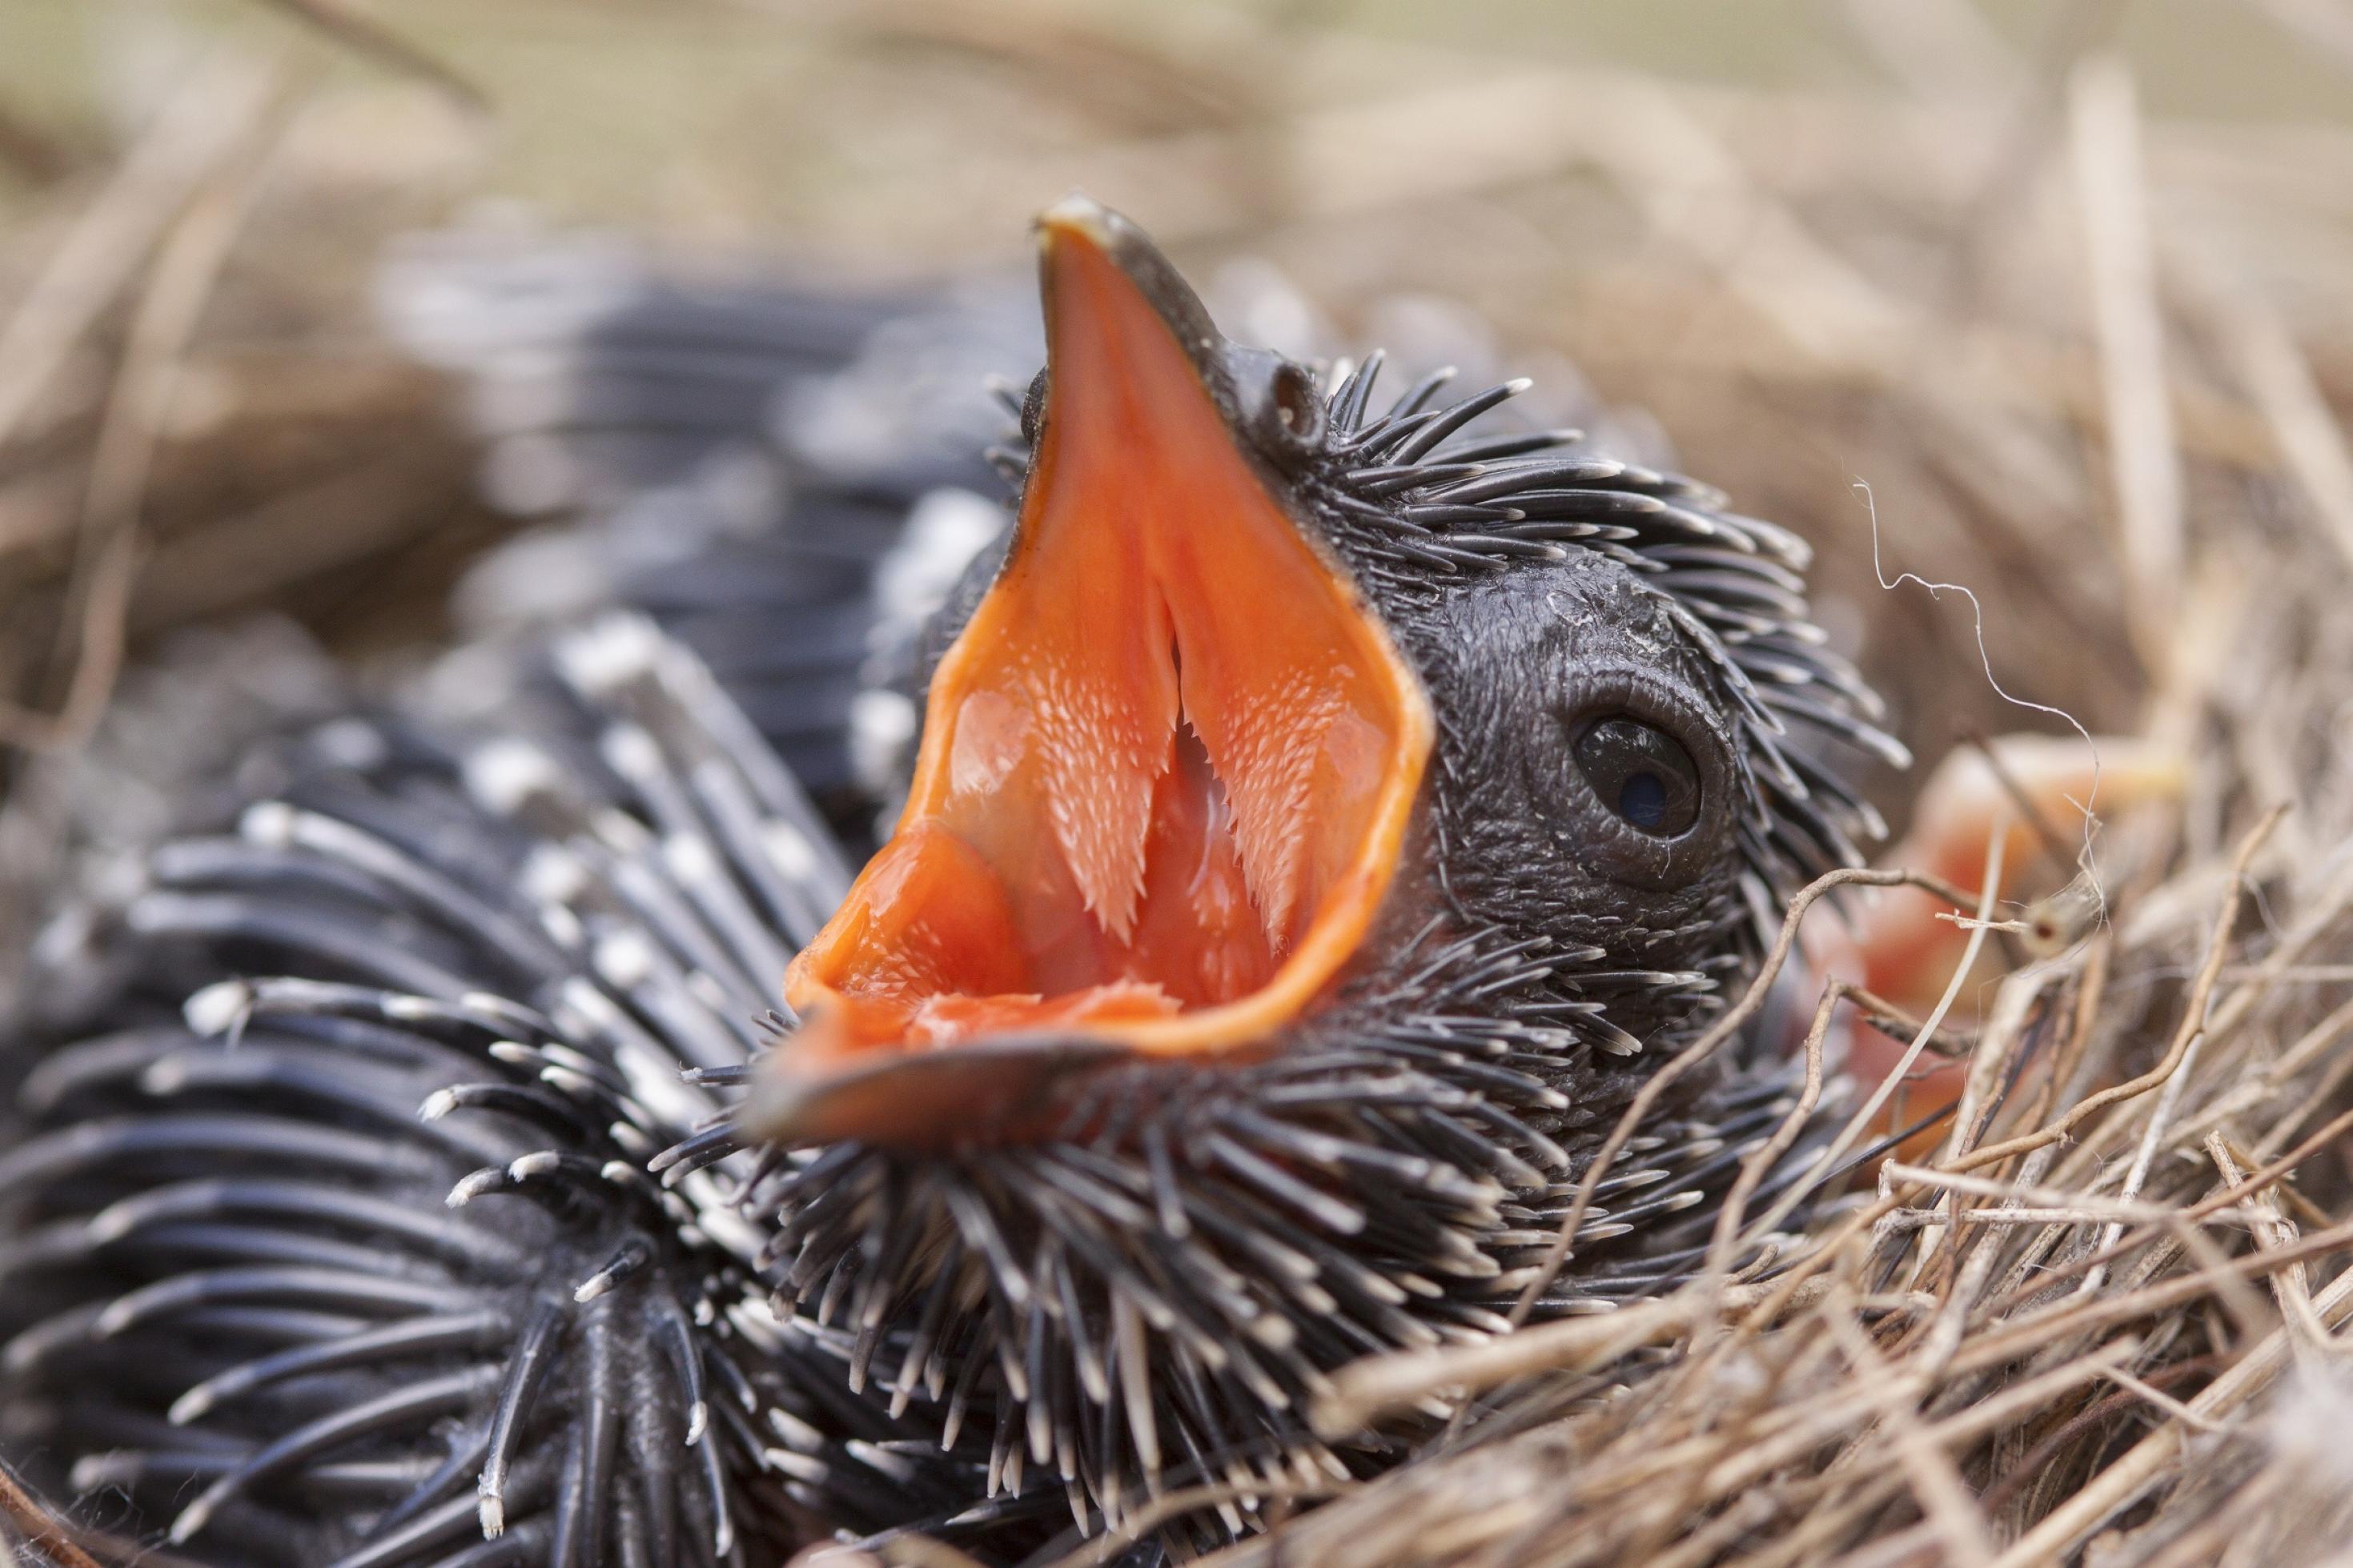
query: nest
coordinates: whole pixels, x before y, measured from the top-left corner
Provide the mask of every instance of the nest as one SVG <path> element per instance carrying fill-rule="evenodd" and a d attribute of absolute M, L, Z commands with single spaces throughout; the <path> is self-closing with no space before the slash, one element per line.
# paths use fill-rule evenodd
<path fill-rule="evenodd" d="M 2353 1544 L 2352 1398 L 2338 1339 L 2352 1309 L 2353 781 L 2343 723 L 2352 679 L 2353 135 L 2338 129 L 2153 122 L 2094 11 L 2021 54 L 1957 4 L 1855 10 L 1857 40 L 1894 89 L 1852 97 L 1708 87 L 1206 16 L 1158 20 L 1145 37 L 1040 12 L 978 26 L 950 8 L 902 4 L 788 41 L 813 97 L 729 100 L 786 139 L 886 115 L 912 154 L 772 189 L 773 164 L 717 132 L 670 144 L 668 230 L 706 247 L 791 237 L 802 257 L 861 273 L 941 270 L 988 234 L 1016 261 L 1027 211 L 1072 183 L 1139 214 L 1187 260 L 1268 256 L 1351 327 L 1370 326 L 1399 287 L 1470 303 L 1523 358 L 1540 346 L 1672 432 L 1684 466 L 1813 538 L 1824 622 L 1894 699 L 1894 727 L 1931 761 L 1968 737 L 2023 728 L 2137 738 L 2186 761 L 2179 796 L 2052 825 L 2023 909 L 1986 907 L 1981 958 L 1917 1037 L 1968 1068 L 1959 1113 L 1746 1273 L 1711 1272 L 1666 1300 L 1348 1372 L 1317 1417 L 1335 1429 L 1432 1409 L 1451 1422 L 1426 1456 L 1226 1554 L 1264 1563 L 2302 1563 Z M 0 259 L 0 716 L 11 771 L 86 739 L 126 662 L 190 625 L 265 611 L 292 616 L 356 658 L 430 641 L 448 581 L 506 522 L 477 506 L 448 390 L 375 335 L 364 280 L 379 244 L 488 187 L 622 221 L 657 216 L 550 175 L 530 117 L 596 77 L 578 48 L 532 79 L 473 79 L 464 37 L 392 47 L 370 31 L 288 29 L 265 58 L 242 44 L 191 70 L 140 134 L 0 116 L 0 180 L 17 216 Z M 20 951 L 53 856 L 19 804 L 0 843 L 0 948 Z M 1736 1258 L 1788 1216 L 1732 1209 L 1719 1251 Z M 627 53 L 649 24 L 586 7 L 580 26 Z M 490 160 L 479 97 L 526 146 Z M 1869 783 L 1899 824 L 1915 786 L 1892 774 Z"/>

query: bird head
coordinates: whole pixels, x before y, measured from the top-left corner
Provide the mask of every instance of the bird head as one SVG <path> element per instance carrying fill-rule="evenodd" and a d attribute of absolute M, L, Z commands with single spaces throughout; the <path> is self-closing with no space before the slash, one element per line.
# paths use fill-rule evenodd
<path fill-rule="evenodd" d="M 759 1150 L 739 1193 L 772 1226 L 765 1261 L 782 1300 L 845 1359 L 849 1384 L 938 1410 L 948 1447 L 990 1407 L 989 1489 L 1018 1497 L 1025 1456 L 1112 1517 L 1137 1481 L 1356 1464 L 1312 1442 L 1299 1412 L 1325 1371 L 1371 1351 L 1496 1330 L 1556 1226 L 1580 1158 L 1668 1049 L 1707 1019 L 1757 952 L 1757 926 L 1792 879 L 1852 856 L 1847 832 L 1868 816 L 1818 755 L 1823 735 L 1880 747 L 1870 693 L 1805 620 L 1802 543 L 1699 485 L 1592 451 L 1573 431 L 1494 429 L 1518 382 L 1457 397 L 1434 375 L 1375 410 L 1377 356 L 1335 375 L 1225 340 L 1169 263 L 1124 218 L 1073 197 L 1038 223 L 1048 363 L 1021 405 L 1023 486 L 1012 527 L 942 612 L 910 794 L 896 829 L 786 976 L 797 1026 L 753 1071 L 743 1108 L 680 1163 Z M 1699 1201 L 1664 1176 L 1715 1172 L 1765 1095 L 1630 1158 L 1588 1217 L 1581 1250 Z M 1546 1310 L 1592 1307 L 1657 1286 L 1658 1268 L 1636 1258 L 1611 1274 L 1582 1258 L 1577 1280 L 1542 1294 Z"/>
<path fill-rule="evenodd" d="M 1812 644 L 1798 595 L 1803 547 L 1778 528 L 1725 514 L 1704 489 L 1582 450 L 1567 431 L 1482 438 L 1471 426 L 1525 384 L 1443 403 L 1434 380 L 1370 416 L 1376 363 L 1327 389 L 1311 367 L 1225 340 L 1177 272 L 1126 219 L 1074 196 L 1038 223 L 1048 361 L 1021 411 L 1029 456 L 1017 520 L 939 631 L 911 793 L 897 829 L 788 974 L 787 999 L 806 1026 L 770 1062 L 749 1116 L 764 1137 L 803 1145 L 849 1139 L 913 1150 L 1034 1139 L 1063 1121 L 1080 1087 L 1109 1067 L 1157 1066 L 1176 1081 L 1267 1060 L 1334 1026 L 1443 941 L 1515 944 L 1598 1007 L 1565 1026 L 1620 1052 L 1682 1025 L 1743 948 L 1735 929 L 1782 871 L 1847 856 L 1837 786 L 1778 739 L 1792 714 L 1852 735 L 1869 695 Z"/>

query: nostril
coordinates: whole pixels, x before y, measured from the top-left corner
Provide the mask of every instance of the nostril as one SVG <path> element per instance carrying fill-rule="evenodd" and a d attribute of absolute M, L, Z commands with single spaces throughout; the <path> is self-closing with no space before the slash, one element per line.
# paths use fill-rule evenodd
<path fill-rule="evenodd" d="M 1306 396 L 1295 374 L 1287 374 L 1282 377 L 1277 405 L 1278 416 L 1288 428 L 1297 430 L 1304 425 L 1307 416 L 1303 405 Z"/>
<path fill-rule="evenodd" d="M 1266 383 L 1265 401 L 1260 416 L 1263 431 L 1262 440 L 1282 451 L 1295 457 L 1312 451 L 1321 439 L 1325 411 L 1313 374 L 1294 363 L 1283 361 L 1273 367 Z"/>
<path fill-rule="evenodd" d="M 1297 365 L 1284 364 L 1277 374 L 1275 400 L 1277 415 L 1286 429 L 1295 434 L 1303 434 L 1310 430 L 1322 409 L 1311 376 Z"/>

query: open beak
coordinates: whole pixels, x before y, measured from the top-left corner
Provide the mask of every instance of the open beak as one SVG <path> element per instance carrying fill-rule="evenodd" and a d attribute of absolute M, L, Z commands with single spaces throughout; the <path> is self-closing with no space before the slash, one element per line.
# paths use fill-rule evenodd
<path fill-rule="evenodd" d="M 1274 479 L 1237 436 L 1221 344 L 1198 303 L 1141 234 L 1115 215 L 1075 196 L 1038 222 L 1049 362 L 1046 407 L 1011 548 L 999 576 L 934 676 L 911 797 L 895 832 L 786 976 L 786 997 L 805 1024 L 766 1063 L 744 1114 L 748 1131 L 788 1145 L 850 1140 L 934 1148 L 1034 1135 L 1067 1074 L 1125 1059 L 1247 1060 L 1324 997 L 1364 942 L 1397 866 L 1432 738 L 1422 687 L 1340 565 L 1302 528 Z"/>

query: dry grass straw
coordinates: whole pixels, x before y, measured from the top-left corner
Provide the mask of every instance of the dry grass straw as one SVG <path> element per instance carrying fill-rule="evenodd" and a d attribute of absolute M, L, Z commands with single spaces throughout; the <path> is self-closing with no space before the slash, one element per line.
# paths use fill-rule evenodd
<path fill-rule="evenodd" d="M 1974 1063 L 2000 1060 L 2032 1034 L 2042 1063 L 1924 1164 L 1885 1163 L 1875 1195 L 1807 1236 L 1772 1279 L 1737 1285 L 1710 1274 L 1659 1303 L 1531 1331 L 1491 1345 L 1357 1367 L 1343 1375 L 1323 1415 L 1340 1427 L 1440 1391 L 1457 1397 L 1518 1380 L 1483 1415 L 1495 1435 L 1362 1489 L 1283 1531 L 1284 1562 L 2053 1562 L 2121 1519 L 2131 1524 L 2101 1561 L 2153 1561 L 2136 1542 L 2177 1549 L 2167 1506 L 2130 1512 L 2142 1499 L 2183 1488 L 2204 1513 L 2239 1502 L 2209 1495 L 2214 1462 L 2233 1459 L 2274 1497 L 2241 1531 L 2285 1530 L 2248 1561 L 2291 1562 L 2325 1542 L 2294 1508 L 2337 1511 L 2346 1499 L 2327 1477 L 2291 1484 L 2276 1454 L 2283 1416 L 2252 1417 L 2292 1367 L 2309 1373 L 2290 1402 L 2339 1399 L 2327 1371 L 2337 1326 L 2353 1312 L 2353 1277 L 2337 1273 L 2353 1226 L 2294 1184 L 2341 1188 L 2334 1159 L 2353 1113 L 2327 1117 L 2308 1081 L 2341 1023 L 2278 1031 L 2311 1006 L 2276 978 L 2342 917 L 2344 883 L 2235 984 L 2222 979 L 2276 810 L 2200 879 L 2216 895 L 2186 986 L 2178 981 L 2183 931 L 2147 954 L 2116 930 L 2001 983 L 2038 1005 L 1991 1010 L 2018 1026 L 1980 1030 Z M 2148 1030 L 2136 957 L 2166 973 L 2169 1032 Z M 1630 1377 L 1629 1353 L 1647 1344 L 1662 1351 Z"/>
<path fill-rule="evenodd" d="M 1967 1045 L 1969 1090 L 1944 1141 L 1778 1241 L 1769 1271 L 1711 1272 L 1668 1300 L 1347 1372 L 1319 1415 L 1336 1429 L 1436 1396 L 1462 1413 L 1436 1451 L 1228 1553 L 1233 1563 L 1389 1564 L 2276 1564 L 2327 1561 L 2353 1547 L 2346 1320 L 2353 1317 L 2353 135 L 2339 128 L 2152 126 L 2108 37 L 2117 6 L 2074 5 L 2040 58 L 2021 58 L 1958 4 L 1855 5 L 1856 35 L 1900 90 L 1880 99 L 1682 86 L 1625 72 L 1419 50 L 1238 18 L 1166 17 L 1146 36 L 1044 12 L 976 28 L 959 8 L 899 4 L 835 19 L 848 81 L 878 58 L 969 64 L 994 132 L 1054 102 L 1053 151 L 992 142 L 803 197 L 797 239 L 914 268 L 962 256 L 1063 186 L 1082 183 L 1198 256 L 1241 244 L 1272 256 L 1355 321 L 1399 282 L 1471 298 L 1516 342 L 1562 348 L 1609 395 L 1656 412 L 1696 469 L 1816 538 L 1824 615 L 1895 700 L 1897 726 L 1932 760 L 1964 734 L 2062 726 L 2052 709 L 2179 751 L 2191 764 L 2185 795 L 2100 825 L 2087 906 L 2068 853 L 2028 869 L 2036 891 L 2101 912 L 2073 944 L 2034 952 L 2000 929 L 1918 1036 Z M 490 524 L 447 530 L 464 471 L 432 385 L 372 345 L 348 280 L 384 230 L 433 212 L 286 174 L 303 131 L 304 68 L 229 63 L 191 83 L 113 166 L 58 175 L 0 274 L 0 731 L 16 746 L 70 749 L 101 705 L 123 650 L 202 616 L 287 607 L 365 648 L 431 633 L 433 592 Z M 1112 59 L 1160 118 L 1073 138 L 1055 85 Z M 1746 1213 L 1778 1137 L 1757 1148 L 1715 1248 L 1725 1259 L 1790 1222 L 1787 1203 Z M 1901 570 L 1971 585 L 1978 614 L 1885 585 Z M 2341 41 L 2324 6 L 2269 4 L 2273 19 Z M 1884 1005 L 1841 987 L 1821 999 L 1821 1026 Z M 1900 821 L 1908 786 L 1883 777 L 1873 788 Z M 1833 1068 L 1814 1029 L 1807 1093 Z"/>
<path fill-rule="evenodd" d="M 2353 780 L 2341 762 L 2344 654 L 2347 290 L 2305 303 L 2311 337 L 2292 329 L 2228 225 L 2185 221 L 2155 189 L 2129 75 L 2096 50 L 2053 72 L 2052 212 L 1981 237 L 1982 261 L 2065 282 L 2093 376 L 2075 392 L 2023 384 L 2015 354 L 1972 363 L 1971 342 L 2015 326 L 1874 291 L 1908 357 L 1934 342 L 1960 374 L 1895 400 L 1934 418 L 1912 433 L 1923 460 L 1974 468 L 1982 497 L 2032 496 L 2034 456 L 2000 473 L 2018 436 L 2081 469 L 2064 481 L 2116 520 L 2105 541 L 2078 520 L 2054 536 L 2015 516 L 2004 547 L 2060 578 L 2101 557 L 2123 588 L 2094 626 L 1998 629 L 1970 676 L 2039 696 L 2091 637 L 2130 639 L 2143 682 L 2137 705 L 2109 694 L 2107 719 L 2185 750 L 2195 781 L 2180 804 L 2105 826 L 2093 867 L 2106 918 L 2069 950 L 2011 960 L 1965 1009 L 1978 1019 L 1963 1108 L 1931 1157 L 1883 1163 L 1875 1188 L 1813 1224 L 1760 1279 L 1709 1273 L 1664 1300 L 1461 1349 L 1360 1364 L 1340 1376 L 1320 1415 L 1335 1431 L 1438 1396 L 1472 1409 L 1446 1450 L 1358 1489 L 1225 1559 L 1274 1564 L 1742 1563 L 2282 1563 L 2338 1560 L 2353 1541 L 2346 1339 L 2353 1291 L 2345 953 L 2353 943 Z M 1717 1242 L 1763 1242 L 1778 1215 L 1745 1222 L 1736 1201 Z M 2198 426 L 2270 447 L 2226 459 L 2191 437 Z M 1753 1152 L 1746 1187 L 1779 1152 L 1771 1139 Z M 1750 302 L 1794 300 L 1759 277 Z M 2080 419 L 2095 439 L 2056 438 Z"/>
<path fill-rule="evenodd" d="M 313 144 L 321 58 L 292 47 L 222 47 L 192 61 L 111 162 L 59 172 L 0 235 L 0 747 L 21 753 L 69 752 L 89 736 L 130 648 L 195 620 L 260 608 L 296 609 L 318 622 L 353 612 L 352 589 L 369 588 L 343 639 L 354 647 L 413 638 L 424 628 L 398 553 L 437 531 L 459 556 L 488 536 L 466 493 L 466 460 L 440 385 L 380 342 L 366 313 L 367 270 L 387 223 L 438 211 L 429 196 L 394 200 L 362 216 L 378 191 L 321 173 Z M 421 584 L 438 596 L 448 567 Z"/>

